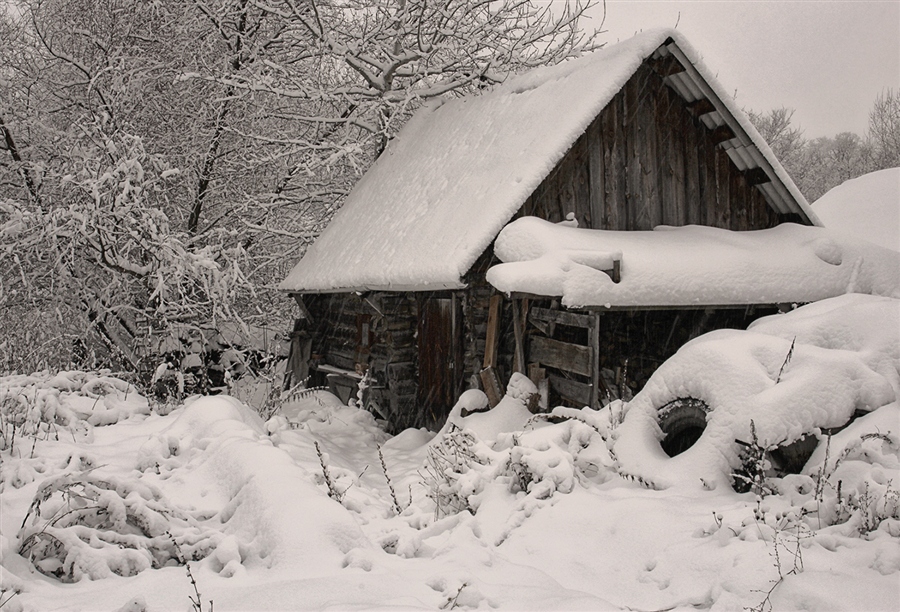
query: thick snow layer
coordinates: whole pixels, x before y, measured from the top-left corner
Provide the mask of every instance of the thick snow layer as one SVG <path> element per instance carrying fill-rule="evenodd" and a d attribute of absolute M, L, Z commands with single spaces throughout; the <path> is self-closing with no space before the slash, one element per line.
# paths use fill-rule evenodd
<path fill-rule="evenodd" d="M 851 292 L 868 293 L 900 297 L 900 254 L 823 228 L 786 224 L 765 230 L 735 232 L 702 226 L 670 227 L 661 226 L 652 231 L 630 232 L 582 229 L 553 224 L 534 217 L 523 217 L 507 225 L 496 238 L 495 253 L 504 263 L 493 266 L 487 273 L 487 281 L 505 293 L 519 292 L 561 297 L 565 306 L 665 306 L 759 304 L 809 302 Z M 610 270 L 613 259 L 621 261 L 621 283 L 616 283 L 602 270 Z"/>
<path fill-rule="evenodd" d="M 727 482 L 728 476 L 739 464 L 737 440 L 752 441 L 751 420 L 755 425 L 757 437 L 763 446 L 789 444 L 805 435 L 845 425 L 855 413 L 871 412 L 889 404 L 895 406 L 900 395 L 900 300 L 862 295 L 846 295 L 759 320 L 746 331 L 722 330 L 706 334 L 686 344 L 654 373 L 643 389 L 626 406 L 626 418 L 610 439 L 623 471 L 663 487 L 677 483 L 714 486 Z M 659 410 L 674 400 L 688 397 L 702 400 L 710 407 L 704 432 L 693 446 L 673 458 L 666 456 L 658 441 L 663 436 L 657 423 Z M 896 421 L 892 431 L 881 432 L 897 434 Z"/>
<path fill-rule="evenodd" d="M 814 210 L 825 226 L 900 252 L 900 168 L 892 168 L 870 173 L 848 181 L 830 190 L 814 203 Z"/>
<path fill-rule="evenodd" d="M 442 103 L 435 101 L 417 113 L 351 192 L 339 213 L 279 287 L 288 291 L 383 290 L 419 290 L 461 287 L 461 279 L 499 232 L 645 59 L 669 38 L 673 38 L 767 159 L 803 211 L 814 223 L 816 217 L 747 119 L 680 34 L 672 30 L 654 30 L 572 61 L 534 70 L 514 78 L 486 94 L 465 97 Z"/>
<path fill-rule="evenodd" d="M 894 483 L 900 481 L 896 429 L 900 411 L 895 402 L 867 414 L 815 452 L 806 473 L 773 483 L 778 492 L 761 499 L 721 486 L 711 491 L 688 486 L 652 491 L 622 476 L 607 443 L 636 413 L 632 407 L 622 425 L 620 401 L 601 411 L 556 407 L 551 415 L 531 417 L 523 407 L 534 386 L 518 376 L 495 413 L 454 414 L 454 426 L 438 434 L 412 429 L 390 438 L 368 412 L 348 407 L 321 390 L 294 395 L 269 422 L 228 396 L 192 399 L 163 416 L 131 388 L 118 422 L 92 427 L 92 436 L 74 436 L 47 411 L 37 436 L 8 429 L 19 408 L 1 403 L 31 385 L 28 407 L 52 390 L 67 394 L 61 403 L 97 392 L 84 382 L 108 377 L 69 373 L 0 379 L 0 404 L 6 419 L 0 437 L 0 604 L 5 612 L 124 610 L 142 612 L 195 609 L 187 598 L 199 595 L 203 610 L 400 610 L 477 609 L 514 610 L 710 609 L 841 610 L 898 610 L 900 523 Z M 172 534 L 189 560 L 196 591 L 182 566 L 170 559 L 160 567 L 133 566 L 126 577 L 99 571 L 68 585 L 42 574 L 19 550 L 22 536 L 42 527 L 40 523 L 20 529 L 36 495 L 48 481 L 109 483 L 100 514 L 65 514 L 69 531 L 90 540 L 73 548 L 82 562 L 103 554 L 96 524 L 123 505 L 136 510 L 155 508 L 153 525 L 116 522 L 126 543 L 168 516 Z M 752 333 L 786 345 L 785 335 L 796 334 L 807 348 L 855 355 L 866 364 L 889 363 L 882 354 L 895 338 L 877 339 L 879 300 L 849 296 L 761 322 Z M 483 409 L 484 398 L 473 392 L 462 397 L 458 411 Z M 792 361 L 784 373 L 785 385 L 809 368 Z M 821 500 L 814 494 L 818 469 L 828 474 Z M 460 512 L 438 512 L 437 501 L 459 503 Z M 173 547 L 171 538 L 143 538 L 153 546 Z M 330 498 L 324 468 L 341 500 Z M 834 370 L 817 370 L 826 385 Z M 125 383 L 105 380 L 121 393 Z M 56 518 L 44 501 L 46 520 Z"/>

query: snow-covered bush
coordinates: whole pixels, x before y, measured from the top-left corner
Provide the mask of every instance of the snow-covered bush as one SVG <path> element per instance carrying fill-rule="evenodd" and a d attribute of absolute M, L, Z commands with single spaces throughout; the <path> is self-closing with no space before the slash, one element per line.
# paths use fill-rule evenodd
<path fill-rule="evenodd" d="M 475 515 L 481 505 L 483 494 L 492 483 L 500 483 L 511 493 L 524 496 L 523 507 L 537 500 L 549 500 L 556 492 L 568 494 L 584 479 L 604 481 L 614 475 L 613 461 L 606 448 L 604 434 L 612 424 L 610 408 L 599 411 L 558 407 L 549 415 L 534 418 L 526 411 L 518 413 L 510 406 L 515 402 L 522 409 L 530 396 L 516 392 L 515 396 L 507 395 L 501 404 L 487 412 L 475 413 L 457 420 L 460 424 L 450 423 L 428 448 L 425 465 L 421 473 L 427 496 L 435 503 L 435 517 L 439 518 L 465 510 Z M 493 437 L 481 438 L 479 434 Z"/>
<path fill-rule="evenodd" d="M 96 372 L 66 371 L 55 373 L 46 371 L 28 375 L 15 375 L 0 377 L 0 451 L 14 450 L 17 439 L 28 438 L 32 440 L 58 439 L 62 433 L 77 440 L 90 440 L 92 427 L 112 424 L 133 414 L 148 414 L 150 409 L 146 399 L 139 395 L 133 385 L 104 371 Z"/>
<path fill-rule="evenodd" d="M 437 442 L 428 448 L 422 479 L 428 498 L 434 502 L 436 519 L 466 510 L 474 514 L 475 510 L 468 499 L 478 491 L 479 477 L 472 478 L 476 466 L 483 466 L 486 462 L 475 450 L 480 443 L 471 431 L 463 430 L 451 424 L 450 428 Z"/>
<path fill-rule="evenodd" d="M 170 562 L 178 563 L 182 557 L 195 560 L 203 558 L 214 550 L 221 534 L 200 527 L 195 520 L 168 504 L 159 491 L 138 481 L 98 475 L 91 470 L 74 474 L 65 474 L 49 479 L 39 486 L 19 533 L 18 553 L 29 559 L 40 572 L 67 582 L 76 582 L 84 578 L 95 580 L 113 575 L 132 576 L 146 569 L 163 567 Z"/>

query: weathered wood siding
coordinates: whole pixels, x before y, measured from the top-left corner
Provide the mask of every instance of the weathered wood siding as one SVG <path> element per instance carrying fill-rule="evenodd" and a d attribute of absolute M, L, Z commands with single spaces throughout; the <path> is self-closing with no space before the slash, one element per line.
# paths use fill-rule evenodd
<path fill-rule="evenodd" d="M 599 115 L 522 207 L 521 214 L 537 216 L 557 223 L 573 211 L 581 227 L 616 230 L 649 230 L 660 224 L 673 225 L 700 224 L 735 230 L 763 229 L 779 224 L 779 216 L 766 202 L 764 196 L 732 162 L 725 151 L 718 146 L 718 135 L 706 127 L 678 94 L 665 84 L 662 77 L 645 62 Z"/>

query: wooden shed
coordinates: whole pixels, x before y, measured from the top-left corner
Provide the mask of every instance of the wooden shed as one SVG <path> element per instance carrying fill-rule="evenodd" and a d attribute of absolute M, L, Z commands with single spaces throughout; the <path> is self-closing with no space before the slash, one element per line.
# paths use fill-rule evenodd
<path fill-rule="evenodd" d="M 280 286 L 300 303 L 302 314 L 294 329 L 291 362 L 294 382 L 311 375 L 349 393 L 366 372 L 371 406 L 396 429 L 439 425 L 464 389 L 481 385 L 491 396 L 516 369 L 548 383 L 551 401 L 597 405 L 608 395 L 639 386 L 651 370 L 688 338 L 714 327 L 743 326 L 756 315 L 773 311 L 773 298 L 722 304 L 692 303 L 564 308 L 559 296 L 497 291 L 486 279 L 486 271 L 497 262 L 492 245 L 502 228 L 523 215 L 597 230 L 648 231 L 659 225 L 702 225 L 736 231 L 770 228 L 787 221 L 817 226 L 815 215 L 763 140 L 685 40 L 673 30 L 652 31 L 578 59 L 517 76 L 488 93 L 428 105 L 418 112 L 356 186 L 332 222 Z M 617 277 L 616 261 L 610 261 L 609 276 Z"/>

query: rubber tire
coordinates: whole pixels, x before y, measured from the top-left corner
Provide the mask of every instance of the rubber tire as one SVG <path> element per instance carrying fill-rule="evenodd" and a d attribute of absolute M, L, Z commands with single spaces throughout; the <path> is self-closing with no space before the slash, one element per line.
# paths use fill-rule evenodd
<path fill-rule="evenodd" d="M 709 406 L 701 400 L 691 397 L 678 398 L 666 404 L 657 411 L 658 423 L 665 436 L 661 443 L 663 449 L 669 457 L 675 457 L 694 445 L 701 436 L 707 424 L 707 416 L 710 411 Z"/>

